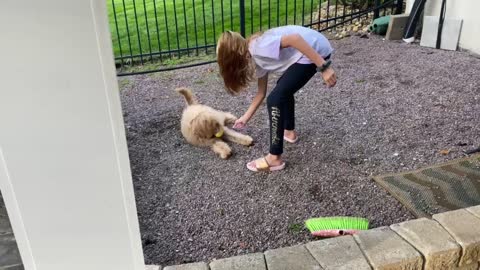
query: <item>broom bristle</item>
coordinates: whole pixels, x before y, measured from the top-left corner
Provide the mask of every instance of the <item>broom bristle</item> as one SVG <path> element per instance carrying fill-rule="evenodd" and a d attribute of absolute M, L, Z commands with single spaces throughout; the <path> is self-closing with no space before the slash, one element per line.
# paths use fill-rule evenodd
<path fill-rule="evenodd" d="M 365 218 L 351 217 L 328 217 L 326 218 L 314 218 L 308 219 L 305 223 L 306 227 L 312 232 L 324 230 L 332 230 L 336 229 L 347 230 L 367 230 L 369 225 L 369 221 Z"/>

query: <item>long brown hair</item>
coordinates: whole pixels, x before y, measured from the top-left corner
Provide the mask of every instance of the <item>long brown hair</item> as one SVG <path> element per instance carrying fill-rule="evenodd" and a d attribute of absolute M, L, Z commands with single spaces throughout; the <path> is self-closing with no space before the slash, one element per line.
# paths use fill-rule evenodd
<path fill-rule="evenodd" d="M 237 94 L 248 87 L 249 83 L 254 80 L 254 67 L 248 48 L 248 41 L 239 34 L 235 32 L 228 31 L 221 34 L 217 44 L 217 59 L 220 69 L 220 73 L 223 78 L 226 89 L 230 94 Z"/>

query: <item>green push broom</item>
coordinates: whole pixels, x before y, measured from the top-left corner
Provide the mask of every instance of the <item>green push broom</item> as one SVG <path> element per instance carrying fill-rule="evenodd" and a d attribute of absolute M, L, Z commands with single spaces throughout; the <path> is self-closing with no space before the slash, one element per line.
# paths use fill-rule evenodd
<path fill-rule="evenodd" d="M 327 217 L 323 218 L 313 218 L 306 220 L 305 224 L 313 236 L 326 237 L 333 237 L 343 235 L 349 235 L 357 233 L 360 230 L 367 230 L 369 225 L 369 221 L 365 218 L 353 217 Z"/>

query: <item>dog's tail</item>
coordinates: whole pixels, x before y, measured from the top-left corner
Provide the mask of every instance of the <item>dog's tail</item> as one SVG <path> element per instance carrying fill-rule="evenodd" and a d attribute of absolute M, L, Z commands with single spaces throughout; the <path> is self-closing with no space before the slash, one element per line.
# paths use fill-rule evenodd
<path fill-rule="evenodd" d="M 185 100 L 188 105 L 198 104 L 198 103 L 193 94 L 191 90 L 187 88 L 183 87 L 179 88 L 177 88 L 176 91 L 180 94 L 184 96 Z"/>

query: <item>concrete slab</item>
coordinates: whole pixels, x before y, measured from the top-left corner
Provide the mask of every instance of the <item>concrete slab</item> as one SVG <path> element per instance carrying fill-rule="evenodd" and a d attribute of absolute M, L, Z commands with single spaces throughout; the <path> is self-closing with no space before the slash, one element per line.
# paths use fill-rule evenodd
<path fill-rule="evenodd" d="M 387 226 L 361 232 L 353 236 L 375 270 L 376 269 L 390 269 L 421 270 L 423 265 L 423 259 L 420 253 Z"/>
<path fill-rule="evenodd" d="M 0 192 L 0 234 L 12 233 L 12 229 L 11 226 L 7 212 L 6 207 L 4 203 L 2 196 Z"/>
<path fill-rule="evenodd" d="M 290 247 L 277 249 L 273 250 L 269 250 L 264 253 L 267 265 L 268 270 L 321 270 L 323 269 L 307 250 L 304 245 Z"/>
<path fill-rule="evenodd" d="M 22 263 L 15 239 L 13 234 L 2 234 L 4 235 L 0 235 L 0 269 L 6 266 L 21 265 Z"/>
<path fill-rule="evenodd" d="M 425 261 L 424 270 L 450 269 L 457 267 L 461 254 L 461 248 L 447 231 L 439 224 L 435 221 L 424 218 L 413 220 L 389 226 L 396 232 L 406 240 L 424 255 Z"/>
<path fill-rule="evenodd" d="M 210 263 L 210 270 L 267 270 L 266 265 L 263 253 L 255 253 L 251 254 L 223 259 L 215 260 Z"/>
<path fill-rule="evenodd" d="M 23 270 L 25 269 L 23 265 L 11 265 L 13 266 L 0 267 L 0 270 Z"/>
<path fill-rule="evenodd" d="M 161 266 L 155 265 L 146 265 L 145 268 L 145 270 L 161 270 Z"/>
<path fill-rule="evenodd" d="M 465 209 L 474 215 L 480 218 L 480 205 L 476 206 L 467 208 Z"/>
<path fill-rule="evenodd" d="M 5 215 L 6 217 L 7 213 L 6 207 L 4 203 L 4 202 L 0 197 L 0 215 Z"/>
<path fill-rule="evenodd" d="M 390 21 L 387 30 L 386 36 L 386 40 L 400 40 L 402 39 L 409 16 L 408 14 L 400 14 L 398 15 L 391 15 L 390 17 Z"/>
<path fill-rule="evenodd" d="M 203 262 L 199 262 L 201 263 L 194 263 L 179 265 L 165 267 L 163 270 L 209 270 L 207 264 Z"/>
<path fill-rule="evenodd" d="M 442 33 L 442 39 L 440 48 L 447 50 L 457 50 L 461 31 L 463 20 L 454 18 L 445 18 Z M 435 48 L 437 39 L 438 32 L 439 16 L 425 16 L 423 25 L 421 42 L 420 43 L 421 46 Z"/>
<path fill-rule="evenodd" d="M 439 214 L 433 215 L 433 219 L 439 222 L 453 237 L 462 247 L 462 255 L 459 266 L 462 266 L 474 263 L 478 261 L 480 257 L 480 229 L 480 219 L 465 209 L 461 209 L 459 210 L 451 211 Z"/>
<path fill-rule="evenodd" d="M 1 213 L 1 209 L 0 210 L 0 235 L 4 234 L 8 234 L 12 233 L 12 231 L 11 224 L 10 224 L 8 216 L 5 214 L 7 213 L 3 214 Z M 0 207 L 1 208 L 1 205 Z"/>
<path fill-rule="evenodd" d="M 480 266 L 479 266 L 480 264 L 478 263 L 473 263 L 471 264 L 458 267 L 451 268 L 450 270 L 480 270 Z"/>
<path fill-rule="evenodd" d="M 368 270 L 372 269 L 352 236 L 342 236 L 344 237 L 339 237 L 312 242 L 306 244 L 306 247 L 321 266 L 325 269 L 348 270 L 352 269 L 359 270 Z"/>

